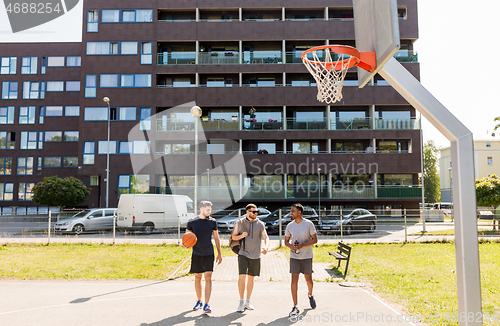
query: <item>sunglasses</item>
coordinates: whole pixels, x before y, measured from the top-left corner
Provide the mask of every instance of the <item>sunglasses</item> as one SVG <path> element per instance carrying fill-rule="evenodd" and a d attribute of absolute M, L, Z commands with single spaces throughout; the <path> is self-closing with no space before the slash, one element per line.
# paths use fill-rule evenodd
<path fill-rule="evenodd" d="M 253 213 L 256 214 L 259 212 L 257 211 L 249 211 L 249 213 Z"/>

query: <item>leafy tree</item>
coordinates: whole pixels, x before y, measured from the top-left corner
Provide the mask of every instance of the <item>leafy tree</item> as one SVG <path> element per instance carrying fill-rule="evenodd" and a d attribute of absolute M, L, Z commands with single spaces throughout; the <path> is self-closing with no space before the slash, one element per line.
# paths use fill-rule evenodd
<path fill-rule="evenodd" d="M 495 207 L 495 212 L 494 217 L 496 220 L 497 210 L 500 203 L 500 181 L 495 174 L 486 177 L 481 179 L 476 179 L 475 183 L 476 185 L 476 191 L 477 205 L 490 207 L 491 206 Z M 495 229 L 495 219 L 492 227 Z"/>
<path fill-rule="evenodd" d="M 65 178 L 58 178 L 57 176 L 45 177 L 44 180 L 35 185 L 32 190 L 32 201 L 40 205 L 53 206 L 58 206 L 61 213 L 63 206 L 71 206 L 80 204 L 86 201 L 90 193 L 90 188 L 86 187 L 82 181 L 73 177 Z"/>
<path fill-rule="evenodd" d="M 437 171 L 437 165 L 438 161 L 437 154 L 438 149 L 437 148 L 432 140 L 430 140 L 424 144 L 423 153 L 423 162 L 424 190 L 424 194 L 426 202 L 430 203 L 439 202 L 441 197 L 440 192 L 440 179 L 439 175 Z"/>

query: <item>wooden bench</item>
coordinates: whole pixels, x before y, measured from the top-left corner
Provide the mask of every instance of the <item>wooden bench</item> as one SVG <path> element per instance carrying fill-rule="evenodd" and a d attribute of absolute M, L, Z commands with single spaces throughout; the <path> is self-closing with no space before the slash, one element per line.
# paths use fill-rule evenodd
<path fill-rule="evenodd" d="M 345 243 L 339 242 L 338 245 L 338 252 L 330 251 L 329 254 L 333 256 L 338 260 L 338 264 L 337 268 L 339 268 L 342 260 L 346 260 L 346 264 L 344 274 L 344 278 L 346 277 L 348 269 L 350 257 L 351 249 L 351 247 L 344 244 Z"/>

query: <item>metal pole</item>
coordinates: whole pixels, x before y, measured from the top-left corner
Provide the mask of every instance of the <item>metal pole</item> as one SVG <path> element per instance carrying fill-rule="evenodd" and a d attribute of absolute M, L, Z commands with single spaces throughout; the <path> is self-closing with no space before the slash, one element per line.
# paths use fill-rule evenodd
<path fill-rule="evenodd" d="M 206 169 L 207 173 L 207 200 L 210 200 L 210 193 L 209 195 L 210 191 L 210 169 Z"/>
<path fill-rule="evenodd" d="M 48 208 L 49 210 L 48 214 L 49 212 L 48 225 L 48 244 L 50 244 L 51 240 L 51 214 L 50 207 Z"/>
<path fill-rule="evenodd" d="M 199 118 L 195 117 L 195 167 L 194 176 L 195 180 L 194 181 L 194 202 L 195 215 L 200 213 L 197 212 L 198 206 L 198 122 Z"/>
<path fill-rule="evenodd" d="M 407 211 L 405 207 L 404 212 L 404 220 L 405 236 L 405 244 L 407 241 Z"/>
<path fill-rule="evenodd" d="M 340 230 L 341 242 L 343 242 L 343 222 L 342 209 L 340 209 Z"/>
<path fill-rule="evenodd" d="M 116 210 L 114 210 L 113 215 L 113 245 L 117 244 L 116 243 Z"/>
<path fill-rule="evenodd" d="M 320 176 L 321 168 L 318 168 L 318 202 L 318 214 L 319 222 L 321 222 L 321 205 L 320 207 L 321 201 L 321 183 Z"/>
<path fill-rule="evenodd" d="M 111 115 L 110 108 L 110 100 L 108 97 L 104 97 L 103 100 L 106 104 L 107 102 L 108 109 L 107 130 L 107 152 L 106 156 L 107 160 L 106 167 L 106 198 L 105 203 L 107 209 L 109 206 L 109 161 L 110 141 L 110 113 Z"/>
<path fill-rule="evenodd" d="M 279 247 L 283 246 L 282 245 L 282 211 L 280 208 L 279 213 Z"/>
<path fill-rule="evenodd" d="M 421 156 L 421 181 L 422 209 L 422 222 L 423 230 L 421 230 L 425 233 L 426 232 L 425 209 L 425 202 L 424 181 L 424 177 L 423 152 L 423 141 L 422 120 L 422 116 L 420 112 L 420 128 Z"/>

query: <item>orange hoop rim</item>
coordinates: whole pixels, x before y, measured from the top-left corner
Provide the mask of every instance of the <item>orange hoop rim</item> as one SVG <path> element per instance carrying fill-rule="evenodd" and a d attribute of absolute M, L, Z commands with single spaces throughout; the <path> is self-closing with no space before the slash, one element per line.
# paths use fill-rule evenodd
<path fill-rule="evenodd" d="M 366 52 L 361 52 L 355 48 L 350 46 L 344 45 L 324 45 L 311 48 L 305 51 L 301 54 L 301 58 L 303 62 L 308 62 L 315 65 L 321 65 L 324 69 L 329 70 L 338 70 L 347 69 L 358 66 L 373 73 L 376 65 L 375 52 L 368 51 Z M 310 60 L 307 58 L 307 54 L 316 51 L 323 49 L 328 49 L 335 53 L 345 54 L 351 56 L 351 58 L 346 59 L 334 62 L 325 62 Z M 344 67 L 347 65 L 347 68 Z"/>

